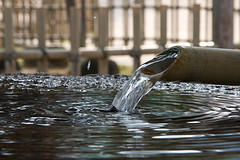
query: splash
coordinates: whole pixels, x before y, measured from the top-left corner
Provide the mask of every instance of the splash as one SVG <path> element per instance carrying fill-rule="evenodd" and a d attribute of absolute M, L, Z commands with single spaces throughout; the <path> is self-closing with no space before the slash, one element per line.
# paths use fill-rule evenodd
<path fill-rule="evenodd" d="M 156 82 L 160 78 L 162 74 L 174 61 L 177 57 L 179 53 L 179 52 L 178 48 L 173 47 L 173 48 L 167 50 L 161 53 L 151 60 L 145 63 L 138 68 L 131 77 L 130 79 L 124 86 L 116 95 L 112 103 L 113 106 L 118 110 L 123 112 L 127 112 L 129 113 L 134 112 L 136 107 L 142 98 L 144 96 L 149 93 Z"/>
<path fill-rule="evenodd" d="M 131 78 L 124 86 L 116 95 L 113 101 L 112 105 L 117 108 L 117 110 L 124 112 L 134 112 L 137 105 L 144 95 L 151 91 L 152 87 L 155 83 L 155 80 L 151 80 L 151 79 L 145 76 L 141 76 L 141 71 L 140 73 L 138 69 L 133 75 Z"/>

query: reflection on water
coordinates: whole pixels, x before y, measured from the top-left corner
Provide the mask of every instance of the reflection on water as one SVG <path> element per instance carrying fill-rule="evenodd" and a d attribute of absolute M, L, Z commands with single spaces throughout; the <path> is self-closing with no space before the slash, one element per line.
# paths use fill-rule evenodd
<path fill-rule="evenodd" d="M 164 83 L 158 82 L 150 94 L 143 98 L 137 107 L 140 113 L 133 114 L 129 114 L 117 112 L 102 112 L 96 109 L 105 109 L 109 107 L 117 91 L 121 88 L 128 78 L 125 76 L 96 76 L 74 77 L 40 75 L 0 75 L 0 159 L 32 159 L 39 156 L 43 159 L 84 159 L 88 158 L 92 159 L 147 158 L 162 157 L 166 159 L 200 159 L 204 158 L 213 159 L 240 159 L 240 86 L 209 85 L 188 83 L 178 83 L 172 82 Z"/>

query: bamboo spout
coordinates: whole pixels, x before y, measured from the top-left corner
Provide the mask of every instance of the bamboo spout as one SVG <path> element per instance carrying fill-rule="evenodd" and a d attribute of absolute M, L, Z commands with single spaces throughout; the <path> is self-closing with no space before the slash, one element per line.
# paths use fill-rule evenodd
<path fill-rule="evenodd" d="M 201 47 L 191 47 L 175 46 L 164 51 L 157 56 L 153 59 L 147 62 L 141 67 L 140 71 L 142 75 L 147 76 L 154 79 L 170 81 L 200 82 L 201 83 L 224 84 L 240 85 L 240 51 L 232 49 L 207 48 Z M 159 60 L 159 56 L 161 60 Z"/>

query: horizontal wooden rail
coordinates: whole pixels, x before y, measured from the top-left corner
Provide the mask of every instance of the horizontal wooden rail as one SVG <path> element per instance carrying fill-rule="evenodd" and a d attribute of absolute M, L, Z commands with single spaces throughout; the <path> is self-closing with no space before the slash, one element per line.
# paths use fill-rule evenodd
<path fill-rule="evenodd" d="M 134 51 L 132 48 L 128 47 L 119 48 L 113 47 L 106 47 L 102 50 L 98 48 L 90 48 L 82 47 L 80 48 L 79 49 L 78 56 L 82 58 L 99 58 L 104 57 L 106 53 L 108 56 L 125 55 L 131 55 Z M 31 49 L 15 50 L 13 54 L 16 58 L 20 58 L 28 60 L 37 60 L 41 59 L 44 54 L 40 49 L 34 48 L 35 49 Z M 53 48 L 44 49 L 46 54 L 49 59 L 55 59 L 66 58 L 71 55 L 71 51 L 64 48 L 57 48 L 51 49 Z M 140 49 L 141 53 L 146 54 L 157 54 L 164 50 L 164 48 L 162 47 L 153 47 L 151 48 L 142 48 Z M 0 60 L 4 60 L 4 58 L 5 50 L 1 49 L 3 50 L 0 50 Z"/>

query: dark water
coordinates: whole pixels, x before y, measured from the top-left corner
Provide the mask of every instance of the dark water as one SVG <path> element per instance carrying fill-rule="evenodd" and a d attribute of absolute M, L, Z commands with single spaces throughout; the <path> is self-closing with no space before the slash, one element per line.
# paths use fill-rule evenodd
<path fill-rule="evenodd" d="M 111 103 L 117 91 L 119 90 L 129 77 L 123 76 L 96 76 L 74 77 L 40 75 L 4 75 L 0 76 L 0 159 L 121 159 L 128 158 L 137 159 L 141 158 L 148 159 L 161 159 L 171 160 L 180 159 L 184 160 L 189 159 L 226 159 L 235 160 L 240 159 L 240 86 L 207 85 L 201 84 L 167 82 L 169 83 L 157 82 L 150 94 L 144 97 L 137 107 L 140 113 L 130 114 L 115 112 L 102 112 L 97 109 L 107 109 Z"/>

